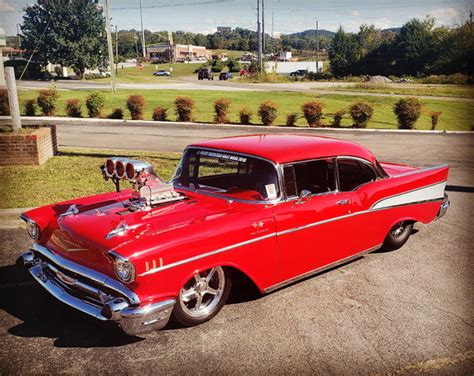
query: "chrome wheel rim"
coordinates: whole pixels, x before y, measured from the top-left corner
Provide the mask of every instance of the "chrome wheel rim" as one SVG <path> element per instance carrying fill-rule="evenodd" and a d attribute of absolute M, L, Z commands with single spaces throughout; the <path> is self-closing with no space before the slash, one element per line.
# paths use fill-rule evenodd
<path fill-rule="evenodd" d="M 397 237 L 401 236 L 405 229 L 405 224 L 403 221 L 398 223 L 392 228 L 391 233 L 391 234 L 393 237 Z"/>
<path fill-rule="evenodd" d="M 221 300 L 225 286 L 225 277 L 223 269 L 220 267 L 215 267 L 203 272 L 197 272 L 182 288 L 179 295 L 179 302 L 181 307 L 186 314 L 193 317 L 204 317 L 210 314 L 214 310 Z"/>

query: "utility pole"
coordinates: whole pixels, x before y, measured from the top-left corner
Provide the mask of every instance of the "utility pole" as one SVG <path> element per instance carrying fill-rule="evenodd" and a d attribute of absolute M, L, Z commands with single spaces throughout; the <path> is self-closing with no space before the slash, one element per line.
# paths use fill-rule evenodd
<path fill-rule="evenodd" d="M 272 10 L 272 16 L 271 33 L 271 48 L 272 54 L 275 54 L 274 47 L 274 13 Z"/>
<path fill-rule="evenodd" d="M 140 8 L 141 29 L 142 39 L 142 55 L 144 60 L 146 56 L 145 37 L 143 25 L 143 21 L 142 6 L 142 0 L 139 0 Z"/>
<path fill-rule="evenodd" d="M 263 55 L 265 52 L 265 0 L 261 0 L 262 2 L 262 49 Z"/>
<path fill-rule="evenodd" d="M 115 25 L 115 68 L 117 74 L 118 72 L 118 37 L 118 32 L 117 25 Z"/>
<path fill-rule="evenodd" d="M 9 105 L 12 122 L 12 128 L 15 132 L 21 129 L 21 122 L 20 115 L 18 98 L 15 78 L 14 69 L 13 67 L 5 67 L 5 76 L 8 95 Z"/>
<path fill-rule="evenodd" d="M 318 20 L 316 20 L 316 73 L 320 72 L 319 71 L 319 27 Z"/>
<path fill-rule="evenodd" d="M 116 90 L 115 75 L 113 51 L 112 38 L 110 25 L 109 8 L 109 2 L 108 0 L 104 0 L 104 7 L 106 22 L 106 31 L 108 48 L 108 52 L 109 62 L 111 74 L 111 89 L 115 94 Z"/>
<path fill-rule="evenodd" d="M 20 55 L 20 58 L 23 58 L 22 54 L 21 45 L 20 31 L 19 28 L 20 26 L 17 22 L 17 33 L 18 47 Z"/>
<path fill-rule="evenodd" d="M 257 54 L 257 58 L 258 70 L 260 74 L 262 71 L 262 44 L 261 31 L 260 10 L 260 1 L 262 0 L 257 0 L 257 43 L 258 49 Z"/>

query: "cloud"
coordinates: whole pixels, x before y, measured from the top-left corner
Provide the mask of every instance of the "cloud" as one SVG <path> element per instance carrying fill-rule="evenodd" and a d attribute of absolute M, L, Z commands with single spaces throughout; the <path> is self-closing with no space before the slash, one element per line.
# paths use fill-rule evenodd
<path fill-rule="evenodd" d="M 351 10 L 350 13 L 352 16 L 359 16 L 360 14 L 360 12 L 356 10 Z"/>
<path fill-rule="evenodd" d="M 388 18 L 382 18 L 374 20 L 373 25 L 374 23 L 375 27 L 382 29 L 386 29 L 392 27 L 393 25 L 392 20 Z"/>
<path fill-rule="evenodd" d="M 438 25 L 450 25 L 459 20 L 460 14 L 459 10 L 458 10 L 454 8 L 438 8 L 428 11 L 428 15 L 435 18 Z"/>
<path fill-rule="evenodd" d="M 0 0 L 0 11 L 4 12 L 9 11 L 14 11 L 17 9 L 9 3 L 8 0 Z"/>

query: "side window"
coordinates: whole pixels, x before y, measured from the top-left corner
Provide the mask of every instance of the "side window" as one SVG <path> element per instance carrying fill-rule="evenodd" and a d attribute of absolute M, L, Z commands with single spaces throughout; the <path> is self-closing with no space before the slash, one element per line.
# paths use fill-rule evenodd
<path fill-rule="evenodd" d="M 338 159 L 337 162 L 339 178 L 340 188 L 341 191 L 352 191 L 361 185 L 376 180 L 376 176 L 370 166 L 365 163 L 360 162 L 356 160 L 350 159 Z"/>
<path fill-rule="evenodd" d="M 291 166 L 286 166 L 284 169 L 285 189 L 288 197 L 296 196 L 299 195 L 302 190 L 307 190 L 314 194 L 329 192 L 333 191 L 336 189 L 333 159 L 323 159 L 325 160 L 309 161 L 310 162 L 296 163 Z"/>

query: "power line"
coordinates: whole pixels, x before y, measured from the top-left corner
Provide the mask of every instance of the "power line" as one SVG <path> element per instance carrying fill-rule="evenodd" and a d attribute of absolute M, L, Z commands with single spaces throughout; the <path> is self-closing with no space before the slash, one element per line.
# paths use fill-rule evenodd
<path fill-rule="evenodd" d="M 179 7 L 199 5 L 204 5 L 213 4 L 226 3 L 235 2 L 238 0 L 211 0 L 207 1 L 195 2 L 191 2 L 172 4 L 168 4 L 154 5 L 144 6 L 141 8 L 146 9 L 164 8 Z M 129 10 L 138 9 L 141 7 L 133 6 L 129 6 L 125 7 L 115 7 L 109 8 L 112 10 Z"/>

